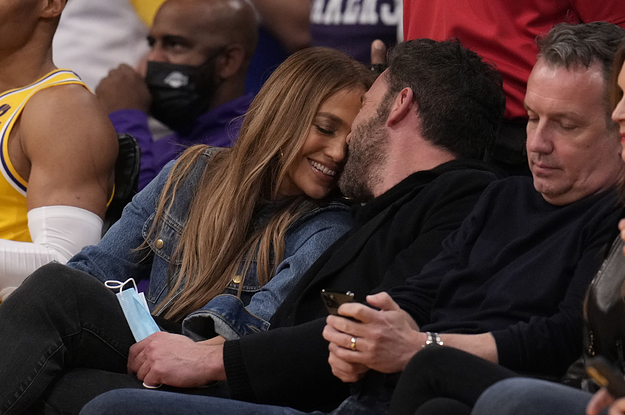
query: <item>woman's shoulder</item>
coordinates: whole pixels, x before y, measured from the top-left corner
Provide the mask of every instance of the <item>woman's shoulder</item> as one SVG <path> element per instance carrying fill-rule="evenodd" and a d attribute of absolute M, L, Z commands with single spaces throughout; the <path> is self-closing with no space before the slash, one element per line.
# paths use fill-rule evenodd
<path fill-rule="evenodd" d="M 321 201 L 317 201 L 314 206 L 310 207 L 304 212 L 300 216 L 295 223 L 303 222 L 313 217 L 322 216 L 351 216 L 350 212 L 353 202 L 349 199 L 341 197 L 337 197 L 335 198 L 329 198 Z"/>
<path fill-rule="evenodd" d="M 287 232 L 285 239 L 285 252 L 287 256 L 294 252 L 299 251 L 304 244 L 308 244 L 312 241 L 323 250 L 351 228 L 353 223 L 350 206 L 344 201 L 340 200 L 329 200 L 316 205 L 305 213 L 292 223 Z"/>
<path fill-rule="evenodd" d="M 211 146 L 208 147 L 202 151 L 202 155 L 205 160 L 205 162 L 208 162 L 213 156 L 219 152 L 224 150 L 224 148 L 220 147 L 210 147 Z"/>
<path fill-rule="evenodd" d="M 335 198 L 322 201 L 309 208 L 296 219 L 290 227 L 289 232 L 293 233 L 306 231 L 307 233 L 314 232 L 324 228 L 333 227 L 344 228 L 349 229 L 352 225 L 352 218 L 350 204 L 348 200 L 341 198 Z"/>

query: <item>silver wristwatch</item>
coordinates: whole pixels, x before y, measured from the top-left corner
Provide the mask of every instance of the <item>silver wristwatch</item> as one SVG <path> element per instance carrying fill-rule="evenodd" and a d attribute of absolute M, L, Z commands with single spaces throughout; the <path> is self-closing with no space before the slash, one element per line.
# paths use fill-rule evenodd
<path fill-rule="evenodd" d="M 443 346 L 444 344 L 438 333 L 428 332 L 426 332 L 427 336 L 427 340 L 423 346 L 424 348 L 430 346 Z"/>

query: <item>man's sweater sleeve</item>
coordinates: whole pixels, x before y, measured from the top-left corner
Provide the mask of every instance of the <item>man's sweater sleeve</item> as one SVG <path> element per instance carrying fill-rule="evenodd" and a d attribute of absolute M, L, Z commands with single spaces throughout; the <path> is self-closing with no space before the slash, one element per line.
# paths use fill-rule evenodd
<path fill-rule="evenodd" d="M 593 235 L 584 245 L 585 249 L 573 272 L 573 276 L 556 313 L 547 317 L 533 317 L 529 322 L 521 322 L 504 329 L 491 332 L 496 341 L 499 363 L 507 368 L 527 373 L 549 370 L 553 376 L 561 376 L 572 362 L 578 358 L 582 351 L 582 304 L 588 285 L 600 267 L 606 250 L 616 233 L 616 216 L 612 215 L 602 222 Z"/>
<path fill-rule="evenodd" d="M 410 276 L 403 284 L 391 289 L 389 293 L 395 302 L 403 309 L 410 314 L 420 328 L 430 322 L 431 312 L 440 284 L 447 272 L 459 266 L 460 248 L 470 240 L 474 240 L 482 219 L 483 208 L 488 190 L 484 194 L 469 216 L 465 218 L 459 229 L 452 232 L 442 241 L 442 251 L 433 259 L 424 265 L 420 273 Z"/>
<path fill-rule="evenodd" d="M 348 385 L 332 375 L 327 359 L 328 342 L 321 336 L 326 320 L 322 318 L 297 326 L 280 328 L 244 337 L 237 340 L 227 341 L 224 346 L 224 364 L 231 396 L 234 399 L 292 407 L 304 411 L 320 410 L 329 412 L 337 406 L 349 393 Z M 314 392 L 309 389 L 314 384 Z"/>

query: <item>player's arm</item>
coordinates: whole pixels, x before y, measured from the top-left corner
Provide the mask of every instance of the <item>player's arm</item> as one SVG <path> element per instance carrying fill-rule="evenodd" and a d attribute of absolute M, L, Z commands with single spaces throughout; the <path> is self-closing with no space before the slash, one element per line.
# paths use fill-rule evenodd
<path fill-rule="evenodd" d="M 65 85 L 46 89 L 39 92 L 29 101 L 22 114 L 19 127 L 20 141 L 24 153 L 30 164 L 27 199 L 29 211 L 42 206 L 65 205 L 86 209 L 103 219 L 114 182 L 113 170 L 118 148 L 116 133 L 95 96 L 79 85 Z"/>
<path fill-rule="evenodd" d="M 28 182 L 27 199 L 29 227 L 33 243 L 28 243 L 0 240 L 0 289 L 19 285 L 24 278 L 41 265 L 54 260 L 64 263 L 84 246 L 97 243 L 100 237 L 102 222 L 113 187 L 114 177 L 114 167 L 118 146 L 115 131 L 94 95 L 80 85 L 63 85 L 40 91 L 30 99 L 15 127 L 10 140 L 19 144 L 16 168 Z"/>

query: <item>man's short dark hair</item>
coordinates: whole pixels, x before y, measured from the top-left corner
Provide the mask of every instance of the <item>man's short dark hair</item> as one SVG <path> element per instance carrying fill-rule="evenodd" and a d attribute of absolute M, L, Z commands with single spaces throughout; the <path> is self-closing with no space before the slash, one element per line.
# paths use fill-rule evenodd
<path fill-rule="evenodd" d="M 501 75 L 490 65 L 486 63 L 474 52 L 465 48 L 456 40 L 438 42 L 430 39 L 416 39 L 398 44 L 390 53 L 388 59 L 389 67 L 386 73 L 389 89 L 385 103 L 389 105 L 389 100 L 407 86 L 412 89 L 421 123 L 421 135 L 435 145 L 446 149 L 459 158 L 482 159 L 486 148 L 493 142 L 500 127 L 505 109 L 505 97 L 503 92 Z"/>

